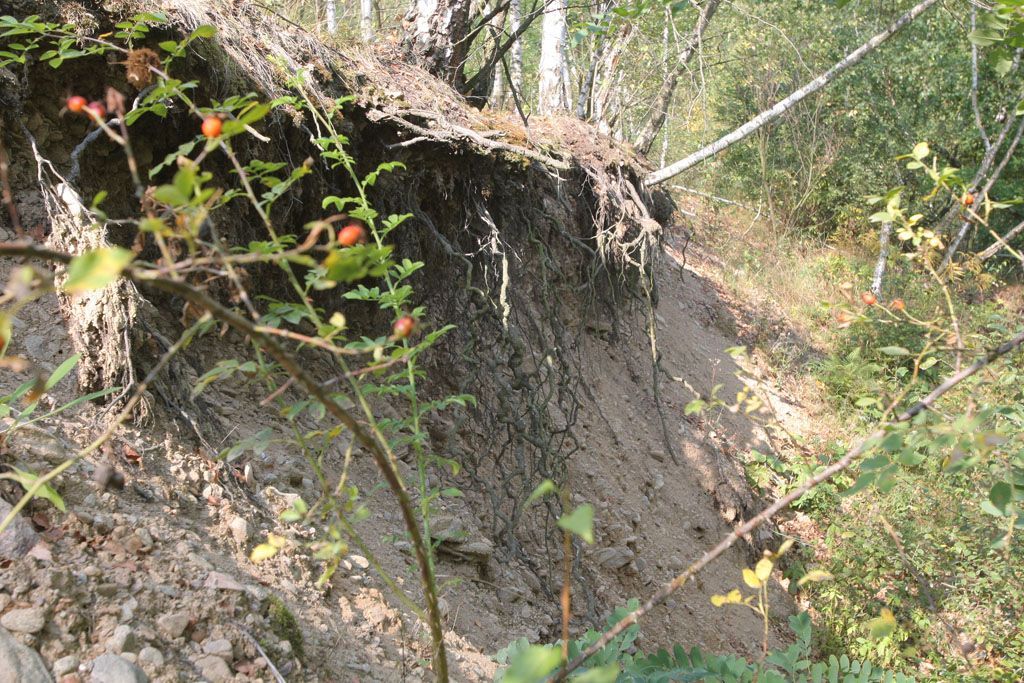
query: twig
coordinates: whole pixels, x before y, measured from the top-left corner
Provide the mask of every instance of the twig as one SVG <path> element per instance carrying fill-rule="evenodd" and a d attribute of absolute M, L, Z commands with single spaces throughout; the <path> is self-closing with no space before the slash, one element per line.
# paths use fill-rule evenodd
<path fill-rule="evenodd" d="M 247 630 L 239 626 L 239 631 L 249 639 L 260 655 L 267 663 L 268 667 L 278 683 L 286 683 L 285 679 L 276 667 L 271 659 L 261 646 L 256 638 Z"/>
<path fill-rule="evenodd" d="M 641 606 L 624 617 L 586 649 L 563 670 L 553 675 L 552 682 L 565 680 L 566 676 L 610 642 L 614 637 L 633 624 L 683 586 L 698 572 L 724 553 L 739 540 L 823 482 L 827 481 L 848 468 L 885 436 L 887 428 L 899 423 L 906 422 L 927 409 L 943 395 L 999 358 L 1013 351 L 1024 344 L 1024 332 L 1022 332 L 975 360 L 971 365 L 950 376 L 926 396 L 899 415 L 878 428 L 842 458 L 808 479 L 801 485 L 734 530 L 680 574 L 656 592 Z"/>

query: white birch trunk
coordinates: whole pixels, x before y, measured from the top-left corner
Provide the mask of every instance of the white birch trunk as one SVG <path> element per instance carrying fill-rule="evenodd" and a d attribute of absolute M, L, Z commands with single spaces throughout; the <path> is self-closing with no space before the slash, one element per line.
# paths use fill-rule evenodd
<path fill-rule="evenodd" d="M 337 27 L 337 11 L 336 0 L 326 0 L 325 6 L 326 20 L 326 29 L 329 34 L 335 34 Z"/>
<path fill-rule="evenodd" d="M 882 290 L 883 280 L 888 258 L 892 228 L 892 222 L 884 222 L 881 229 L 880 236 L 880 249 L 878 258 L 875 269 L 871 287 L 871 291 L 880 299 L 882 298 Z"/>
<path fill-rule="evenodd" d="M 523 52 L 521 39 L 516 39 L 511 47 L 509 69 L 511 80 L 509 87 L 517 93 L 521 95 L 522 91 L 522 84 Z M 521 0 L 511 0 L 509 10 L 510 32 L 513 36 L 519 30 L 521 23 Z"/>
<path fill-rule="evenodd" d="M 546 10 L 543 16 L 539 78 L 538 112 L 542 114 L 550 114 L 569 110 L 564 80 L 566 65 L 565 57 L 567 29 L 567 0 L 550 0 L 546 5 Z"/>
<path fill-rule="evenodd" d="M 882 44 L 936 3 L 939 0 L 923 0 L 898 19 L 884 31 L 878 34 L 852 52 L 826 72 L 727 135 L 681 160 L 650 174 L 644 180 L 644 185 L 650 186 L 663 182 L 713 156 L 749 136 L 767 124 L 777 119 L 803 99 L 819 90 L 834 80 L 844 71 L 862 61 L 864 57 Z"/>
<path fill-rule="evenodd" d="M 371 42 L 374 38 L 373 15 L 373 0 L 360 0 L 360 23 L 361 35 L 364 42 Z"/>

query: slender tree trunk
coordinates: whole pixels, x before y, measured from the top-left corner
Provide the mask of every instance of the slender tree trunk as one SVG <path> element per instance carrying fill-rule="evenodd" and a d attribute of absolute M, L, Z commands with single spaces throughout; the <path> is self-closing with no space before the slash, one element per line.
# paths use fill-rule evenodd
<path fill-rule="evenodd" d="M 648 175 L 644 181 L 645 185 L 650 186 L 660 183 L 676 175 L 717 154 L 732 145 L 744 139 L 767 124 L 777 119 L 800 101 L 832 82 L 844 71 L 862 61 L 864 57 L 882 44 L 936 3 L 939 0 L 923 0 L 902 16 L 886 29 L 862 45 L 826 72 L 735 130 L 716 141 L 681 160 Z"/>
<path fill-rule="evenodd" d="M 542 22 L 542 29 L 538 102 L 538 113 L 548 114 L 566 111 L 569 105 L 564 81 L 566 64 L 567 0 L 550 0 L 546 5 L 546 10 Z"/>
<path fill-rule="evenodd" d="M 405 19 L 412 24 L 405 45 L 410 60 L 418 64 L 434 75 L 457 88 L 464 83 L 464 66 L 468 53 L 469 41 L 465 39 L 469 31 L 469 12 L 472 0 L 415 0 L 415 5 Z"/>
<path fill-rule="evenodd" d="M 326 29 L 329 34 L 335 34 L 337 29 L 337 9 L 336 0 L 326 0 L 325 6 L 326 20 Z"/>
<path fill-rule="evenodd" d="M 686 73 L 688 64 L 699 50 L 706 29 L 722 0 L 705 0 L 696 24 L 683 51 L 678 57 L 678 67 L 669 69 L 653 105 L 650 116 L 636 138 L 634 145 L 639 152 L 647 154 L 666 120 L 669 107 L 677 87 L 679 79 Z"/>
<path fill-rule="evenodd" d="M 374 5 L 373 0 L 360 0 L 360 26 L 362 39 L 366 42 L 371 42 L 374 38 L 373 15 Z"/>
<path fill-rule="evenodd" d="M 880 247 L 879 254 L 875 269 L 871 287 L 871 291 L 881 300 L 882 296 L 883 280 L 888 258 L 892 228 L 892 222 L 884 222 L 881 229 L 880 236 Z"/>
<path fill-rule="evenodd" d="M 510 80 L 509 87 L 517 93 L 522 94 L 523 77 L 522 79 L 523 58 L 522 41 L 516 38 L 511 47 L 509 68 L 510 74 Z M 509 12 L 510 31 L 514 36 L 519 29 L 522 19 L 521 0 L 511 0 Z"/>

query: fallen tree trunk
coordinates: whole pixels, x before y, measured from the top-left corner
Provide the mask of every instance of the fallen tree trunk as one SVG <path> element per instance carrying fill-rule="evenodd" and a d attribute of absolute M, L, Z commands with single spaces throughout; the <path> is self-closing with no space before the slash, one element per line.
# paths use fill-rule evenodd
<path fill-rule="evenodd" d="M 938 0 L 923 0 L 888 27 L 852 52 L 822 75 L 805 85 L 769 109 L 759 114 L 738 128 L 705 147 L 670 165 L 647 175 L 644 180 L 644 185 L 653 186 L 663 182 L 687 170 L 749 136 L 766 125 L 776 120 L 802 100 L 826 86 L 848 69 L 861 61 L 869 54 L 918 17 L 935 4 Z"/>

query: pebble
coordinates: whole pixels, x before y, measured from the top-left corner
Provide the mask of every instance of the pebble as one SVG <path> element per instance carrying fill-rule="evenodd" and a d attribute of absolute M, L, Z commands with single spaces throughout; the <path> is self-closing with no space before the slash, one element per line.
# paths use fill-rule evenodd
<path fill-rule="evenodd" d="M 28 521 L 19 515 L 14 517 L 11 524 L 0 534 L 0 559 L 13 561 L 24 557 L 38 542 L 38 536 Z M 4 500 L 0 498 L 0 519 L 6 518 L 12 509 L 11 505 Z"/>
<path fill-rule="evenodd" d="M 360 568 L 358 569 L 367 570 L 370 565 L 368 560 L 364 557 L 359 555 L 352 555 L 348 558 L 354 566 Z"/>
<path fill-rule="evenodd" d="M 42 608 L 36 607 L 10 610 L 0 618 L 0 625 L 12 632 L 26 633 L 33 634 L 42 630 L 45 624 L 45 614 Z"/>
<path fill-rule="evenodd" d="M 151 646 L 148 646 L 141 649 L 138 654 L 138 663 L 145 668 L 157 671 L 163 668 L 164 662 L 163 654 L 157 649 Z"/>
<path fill-rule="evenodd" d="M 7 630 L 0 628 L 0 681 L 15 683 L 50 683 L 51 679 L 44 662 L 37 652 L 18 642 Z"/>
<path fill-rule="evenodd" d="M 228 661 L 233 660 L 233 647 L 230 641 L 226 639 L 207 640 L 203 646 L 203 650 L 206 654 L 216 656 Z"/>
<path fill-rule="evenodd" d="M 174 639 L 182 636 L 190 621 L 189 616 L 183 613 L 172 613 L 161 616 L 157 620 L 157 628 L 163 635 L 169 639 Z"/>
<path fill-rule="evenodd" d="M 78 668 L 80 663 L 79 658 L 73 655 L 62 657 L 53 663 L 52 670 L 55 678 L 59 678 L 67 674 L 74 673 Z"/>
<path fill-rule="evenodd" d="M 248 541 L 250 533 L 247 521 L 241 517 L 234 517 L 229 524 L 229 527 L 233 537 L 237 543 L 242 544 L 246 543 Z"/>
<path fill-rule="evenodd" d="M 105 642 L 107 650 L 116 654 L 120 654 L 127 651 L 134 651 L 137 646 L 135 634 L 129 626 L 123 624 L 117 626 L 112 634 Z"/>
<path fill-rule="evenodd" d="M 223 683 L 232 679 L 233 675 L 225 660 L 219 657 L 211 655 L 206 655 L 195 662 L 196 666 L 200 671 L 203 677 L 212 683 Z"/>
<path fill-rule="evenodd" d="M 621 547 L 611 547 L 607 548 L 600 548 L 593 553 L 593 559 L 601 566 L 611 569 L 619 569 L 629 564 L 633 559 L 635 555 L 629 548 Z"/>
<path fill-rule="evenodd" d="M 138 666 L 115 654 L 105 654 L 93 660 L 92 671 L 89 679 L 89 683 L 148 683 L 148 677 Z"/>

